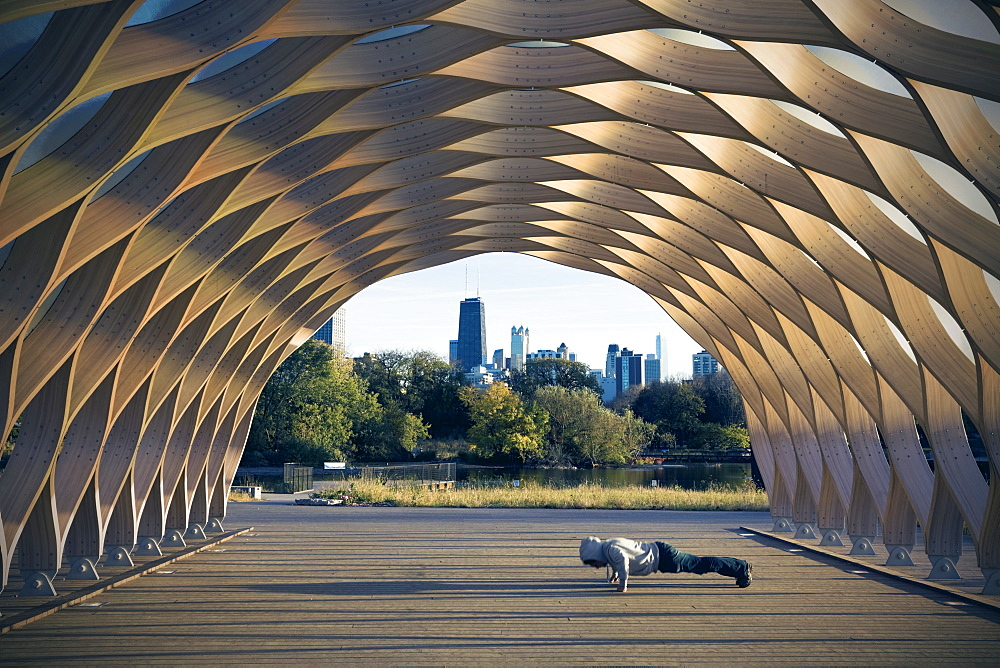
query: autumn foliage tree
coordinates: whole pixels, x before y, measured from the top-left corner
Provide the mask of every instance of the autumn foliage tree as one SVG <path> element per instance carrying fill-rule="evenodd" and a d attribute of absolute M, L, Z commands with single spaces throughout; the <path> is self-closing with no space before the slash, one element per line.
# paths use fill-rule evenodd
<path fill-rule="evenodd" d="M 493 383 L 484 392 L 470 387 L 461 388 L 460 397 L 469 411 L 472 424 L 467 433 L 467 439 L 474 447 L 477 454 L 485 458 L 501 457 L 516 458 L 522 462 L 542 455 L 548 416 L 533 404 L 526 404 L 503 383 Z"/>

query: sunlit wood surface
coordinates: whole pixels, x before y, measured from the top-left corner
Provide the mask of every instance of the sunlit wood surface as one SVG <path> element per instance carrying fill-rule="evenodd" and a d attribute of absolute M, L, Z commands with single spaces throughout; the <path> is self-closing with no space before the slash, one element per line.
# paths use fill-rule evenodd
<path fill-rule="evenodd" d="M 0 584 L 6 586 L 15 562 L 24 576 L 51 580 L 75 565 L 98 564 L 109 552 L 200 530 L 227 515 L 226 498 L 262 387 L 275 367 L 354 294 L 382 279 L 488 252 L 517 252 L 622 279 L 648 293 L 730 372 L 745 399 L 754 452 L 778 522 L 817 536 L 925 552 L 929 564 L 951 566 L 972 548 L 986 590 L 1000 593 L 1000 487 L 987 481 L 1000 475 L 1000 14 L 980 1 L 776 0 L 584 0 L 541 4 L 524 0 L 248 0 L 239 3 L 19 0 L 0 4 L 0 434 L 15 444 L 0 478 Z M 966 420 L 981 436 L 970 448 Z M 918 524 L 928 540 L 914 543 Z"/>
<path fill-rule="evenodd" d="M 989 665 L 1000 652 L 1000 611 L 871 572 L 850 573 L 861 568 L 788 550 L 787 546 L 740 535 L 739 525 L 771 522 L 766 513 L 709 513 L 673 512 L 355 508 L 237 505 L 229 511 L 233 525 L 253 525 L 253 533 L 218 545 L 226 551 L 199 553 L 148 575 L 86 601 L 106 605 L 70 607 L 0 637 L 5 662 L 62 665 L 84 662 L 118 665 L 176 664 L 459 665 L 689 665 L 693 664 L 866 665 Z M 582 566 L 577 555 L 580 537 L 593 534 L 666 539 L 691 552 L 740 556 L 753 562 L 755 581 L 747 590 L 720 576 L 666 575 L 634 578 L 627 595 L 619 595 L 603 582 L 604 573 Z"/>

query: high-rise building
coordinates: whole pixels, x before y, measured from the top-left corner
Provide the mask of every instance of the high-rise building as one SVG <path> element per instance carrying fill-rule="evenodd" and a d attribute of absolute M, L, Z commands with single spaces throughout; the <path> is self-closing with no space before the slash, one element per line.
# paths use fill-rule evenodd
<path fill-rule="evenodd" d="M 648 354 L 644 362 L 644 371 L 645 381 L 647 384 L 661 381 L 661 360 L 657 358 L 655 354 Z"/>
<path fill-rule="evenodd" d="M 718 362 L 711 354 L 704 350 L 692 356 L 693 364 L 693 376 L 699 376 L 711 375 L 718 372 L 719 368 Z"/>
<path fill-rule="evenodd" d="M 485 329 L 485 305 L 479 297 L 464 299 L 460 304 L 460 310 L 457 357 L 463 371 L 468 371 L 472 368 L 485 365 L 487 361 L 487 353 Z"/>
<path fill-rule="evenodd" d="M 612 378 L 616 376 L 616 360 L 619 355 L 619 346 L 616 344 L 610 344 L 608 348 L 605 371 L 605 376 Z"/>
<path fill-rule="evenodd" d="M 659 378 L 661 381 L 669 375 L 668 362 L 664 355 L 663 343 L 661 334 L 658 333 L 656 337 L 656 358 L 660 360 L 660 376 Z"/>
<path fill-rule="evenodd" d="M 334 315 L 315 332 L 311 338 L 321 341 L 346 353 L 346 309 L 342 307 L 333 314 Z"/>
<path fill-rule="evenodd" d="M 495 369 L 502 369 L 505 367 L 504 360 L 504 351 L 501 347 L 501 349 L 496 349 L 493 353 L 492 359 L 493 363 Z"/>
<path fill-rule="evenodd" d="M 455 364 L 458 360 L 458 340 L 457 339 L 453 340 L 449 340 L 449 364 Z"/>
<path fill-rule="evenodd" d="M 628 389 L 631 385 L 642 385 L 642 355 L 637 353 L 632 353 L 628 348 L 622 348 L 615 361 L 616 394 L 620 394 Z"/>
<path fill-rule="evenodd" d="M 570 356 L 569 350 L 564 341 L 557 349 L 558 356 L 559 358 L 569 360 Z"/>
<path fill-rule="evenodd" d="M 602 369 L 590 368 L 589 374 L 594 377 L 601 389 L 602 402 L 610 402 L 616 397 L 615 379 L 605 375 Z"/>
<path fill-rule="evenodd" d="M 529 349 L 529 329 L 522 326 L 516 328 L 512 326 L 511 333 L 511 362 L 510 366 L 512 370 L 523 370 L 527 353 Z"/>

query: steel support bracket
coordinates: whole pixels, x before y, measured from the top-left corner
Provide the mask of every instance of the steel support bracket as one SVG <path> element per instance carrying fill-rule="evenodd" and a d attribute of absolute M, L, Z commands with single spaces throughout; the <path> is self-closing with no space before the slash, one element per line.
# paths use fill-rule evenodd
<path fill-rule="evenodd" d="M 104 567 L 132 567 L 134 564 L 128 549 L 123 546 L 109 546 L 104 563 Z"/>
<path fill-rule="evenodd" d="M 776 533 L 785 532 L 789 533 L 794 531 L 794 526 L 790 519 L 786 518 L 782 518 L 778 517 L 775 521 L 772 531 Z"/>
<path fill-rule="evenodd" d="M 142 537 L 134 551 L 134 554 L 138 556 L 162 556 L 163 554 L 158 540 L 152 537 Z"/>
<path fill-rule="evenodd" d="M 805 540 L 810 539 L 815 540 L 820 538 L 816 533 L 811 523 L 805 522 L 797 525 L 795 536 L 796 539 Z"/>
<path fill-rule="evenodd" d="M 986 583 L 981 593 L 984 595 L 1000 595 L 1000 570 L 984 569 L 984 574 L 986 577 Z"/>
<path fill-rule="evenodd" d="M 55 571 L 28 571 L 23 574 L 24 583 L 20 593 L 21 597 L 38 596 L 44 596 L 53 597 L 57 595 L 52 582 L 55 575 Z"/>
<path fill-rule="evenodd" d="M 184 539 L 189 540 L 202 540 L 206 539 L 204 528 L 200 525 L 196 523 L 191 523 L 188 527 L 183 536 Z"/>
<path fill-rule="evenodd" d="M 913 546 L 891 545 L 886 545 L 889 550 L 889 555 L 885 564 L 887 566 L 915 566 L 909 553 Z"/>
<path fill-rule="evenodd" d="M 848 555 L 863 556 L 875 556 L 876 554 L 870 539 L 866 537 L 860 537 L 854 540 L 852 548 Z"/>
<path fill-rule="evenodd" d="M 69 570 L 65 576 L 66 580 L 98 580 L 100 579 L 93 561 L 85 557 L 81 557 L 74 560 Z"/>
<path fill-rule="evenodd" d="M 936 580 L 951 580 L 962 579 L 957 570 L 955 562 L 951 557 L 944 556 L 928 555 L 933 564 L 933 567 L 927 579 Z"/>
<path fill-rule="evenodd" d="M 837 530 L 830 529 L 828 530 L 824 530 L 822 539 L 819 546 L 830 547 L 843 547 L 844 544 Z"/>
<path fill-rule="evenodd" d="M 204 529 L 205 533 L 222 533 L 225 531 L 223 527 L 222 518 L 212 517 L 207 524 Z"/>
<path fill-rule="evenodd" d="M 160 543 L 160 547 L 177 548 L 182 548 L 186 546 L 186 543 L 179 529 L 169 529 L 166 533 Z"/>

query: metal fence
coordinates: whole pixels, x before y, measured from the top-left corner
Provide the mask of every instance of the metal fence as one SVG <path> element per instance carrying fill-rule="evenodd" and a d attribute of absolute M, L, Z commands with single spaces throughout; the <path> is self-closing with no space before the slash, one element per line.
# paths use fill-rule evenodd
<path fill-rule="evenodd" d="M 285 463 L 284 465 L 282 489 L 280 493 L 294 493 L 311 490 L 313 489 L 313 468 L 310 466 L 302 466 L 296 463 Z"/>
<path fill-rule="evenodd" d="M 405 465 L 392 465 L 373 467 L 362 467 L 361 472 L 362 479 L 371 480 L 380 480 L 388 482 L 403 482 L 407 484 L 426 484 L 442 482 L 455 483 L 457 468 L 454 462 L 446 463 L 436 463 Z"/>

